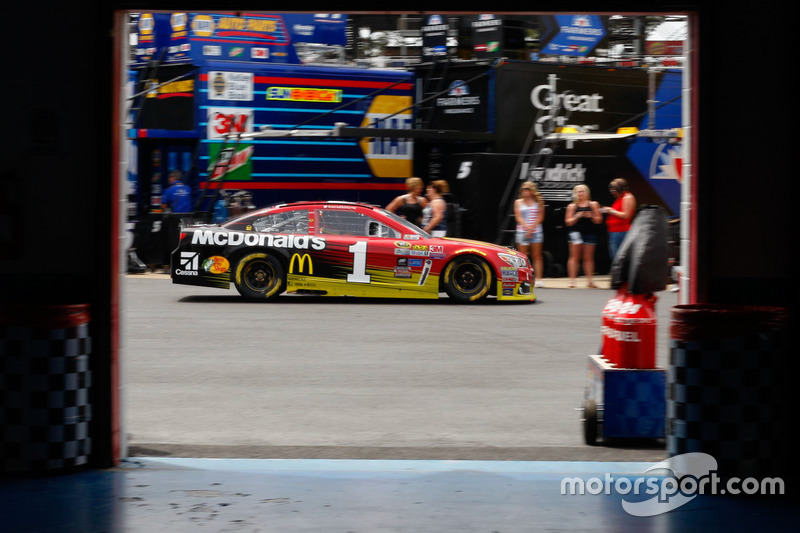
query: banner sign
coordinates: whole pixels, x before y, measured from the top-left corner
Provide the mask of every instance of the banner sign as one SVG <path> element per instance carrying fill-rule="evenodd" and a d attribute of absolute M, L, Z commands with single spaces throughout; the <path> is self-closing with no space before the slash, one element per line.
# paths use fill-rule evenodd
<path fill-rule="evenodd" d="M 576 15 L 558 15 L 542 17 L 541 53 L 546 54 L 584 57 L 590 55 L 602 40 L 606 38 L 607 33 L 604 17 L 593 15 Z"/>
<path fill-rule="evenodd" d="M 164 63 L 190 63 L 199 64 L 205 61 L 216 60 L 297 64 L 301 62 L 294 48 L 294 43 L 309 43 L 336 46 L 346 46 L 346 34 L 347 16 L 340 14 L 286 14 L 230 13 L 218 14 L 177 12 L 173 13 L 142 13 L 138 20 L 137 43 L 134 49 L 133 66 L 142 66 L 153 60 L 160 60 Z"/>
<path fill-rule="evenodd" d="M 443 57 L 447 55 L 447 36 L 449 27 L 446 19 L 440 15 L 430 15 L 421 29 L 422 35 L 422 57 L 424 62 L 431 61 L 438 57 Z"/>
<path fill-rule="evenodd" d="M 471 24 L 473 43 L 473 51 L 477 59 L 495 57 L 501 57 L 503 53 L 503 20 L 490 14 L 481 14 Z"/>

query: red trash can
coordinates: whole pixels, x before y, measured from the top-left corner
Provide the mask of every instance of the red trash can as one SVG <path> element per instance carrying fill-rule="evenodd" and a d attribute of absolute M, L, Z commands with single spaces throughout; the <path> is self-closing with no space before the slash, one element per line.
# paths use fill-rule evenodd
<path fill-rule="evenodd" d="M 89 423 L 91 419 L 89 355 L 91 351 L 89 304 L 52 305 L 8 304 L 0 307 L 0 394 L 4 395 L 0 407 L 0 473 L 36 473 L 62 471 L 88 464 L 91 445 Z"/>

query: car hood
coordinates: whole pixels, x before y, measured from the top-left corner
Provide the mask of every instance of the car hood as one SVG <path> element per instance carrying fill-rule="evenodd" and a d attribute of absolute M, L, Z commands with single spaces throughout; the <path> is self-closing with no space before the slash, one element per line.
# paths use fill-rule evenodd
<path fill-rule="evenodd" d="M 450 237 L 443 237 L 440 239 L 454 244 L 469 247 L 479 246 L 485 249 L 489 249 L 499 253 L 517 252 L 515 250 L 506 246 L 499 245 L 482 241 Z"/>

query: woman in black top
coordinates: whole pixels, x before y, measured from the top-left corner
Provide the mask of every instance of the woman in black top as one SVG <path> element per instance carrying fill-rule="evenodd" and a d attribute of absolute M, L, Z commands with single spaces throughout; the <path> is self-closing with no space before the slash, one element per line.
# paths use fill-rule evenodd
<path fill-rule="evenodd" d="M 597 234 L 599 225 L 603 220 L 602 214 L 599 203 L 591 200 L 590 193 L 588 186 L 582 184 L 573 187 L 573 202 L 568 205 L 565 216 L 565 223 L 568 227 L 569 243 L 569 257 L 567 265 L 568 275 L 570 279 L 569 287 L 575 287 L 576 280 L 579 270 L 579 264 L 582 260 L 584 273 L 587 278 L 587 286 L 591 288 L 597 288 L 593 282 L 594 266 L 594 255 L 597 242 Z"/>
<path fill-rule="evenodd" d="M 411 177 L 406 180 L 406 185 L 408 193 L 397 197 L 386 206 L 386 210 L 394 213 L 408 220 L 418 226 L 421 225 L 423 210 L 427 203 L 426 199 L 422 195 L 424 188 L 424 183 L 419 177 Z"/>

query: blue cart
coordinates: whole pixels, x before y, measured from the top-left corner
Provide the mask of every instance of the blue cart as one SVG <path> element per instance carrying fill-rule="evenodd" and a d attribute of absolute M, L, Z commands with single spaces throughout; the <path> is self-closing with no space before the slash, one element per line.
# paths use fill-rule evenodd
<path fill-rule="evenodd" d="M 589 445 L 595 445 L 599 439 L 630 438 L 664 438 L 666 423 L 666 374 L 664 369 L 619 369 L 610 364 L 601 355 L 589 355 L 588 360 L 588 376 L 583 407 L 583 428 L 585 442 Z"/>

